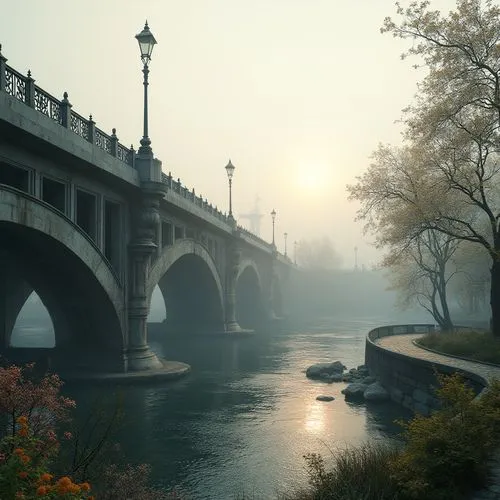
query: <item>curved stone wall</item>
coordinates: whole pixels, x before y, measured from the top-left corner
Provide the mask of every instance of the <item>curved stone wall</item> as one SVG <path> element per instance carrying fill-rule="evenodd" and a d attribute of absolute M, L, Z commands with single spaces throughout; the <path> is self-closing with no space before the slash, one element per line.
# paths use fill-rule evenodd
<path fill-rule="evenodd" d="M 437 384 L 436 373 L 447 374 L 458 372 L 464 376 L 477 395 L 487 386 L 487 381 L 482 377 L 474 373 L 444 364 L 429 361 L 384 348 L 376 343 L 377 339 L 388 336 L 397 335 L 427 333 L 434 331 L 434 325 L 428 324 L 413 324 L 411 325 L 394 325 L 375 328 L 369 332 L 366 339 L 365 356 L 365 363 L 371 375 L 376 376 L 382 384 L 389 392 L 392 400 L 416 412 L 426 415 L 432 410 L 438 408 L 439 402 L 434 395 Z"/>

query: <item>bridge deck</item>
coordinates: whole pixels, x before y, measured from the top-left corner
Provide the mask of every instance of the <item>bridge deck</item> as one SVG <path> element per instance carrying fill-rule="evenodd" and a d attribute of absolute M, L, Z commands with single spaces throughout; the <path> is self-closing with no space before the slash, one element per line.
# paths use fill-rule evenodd
<path fill-rule="evenodd" d="M 428 351 L 415 345 L 412 341 L 423 336 L 425 334 L 402 334 L 383 337 L 375 340 L 376 344 L 384 348 L 398 353 L 427 361 L 444 364 L 453 367 L 471 372 L 487 380 L 494 378 L 500 379 L 500 367 L 497 367 L 447 356 Z"/>

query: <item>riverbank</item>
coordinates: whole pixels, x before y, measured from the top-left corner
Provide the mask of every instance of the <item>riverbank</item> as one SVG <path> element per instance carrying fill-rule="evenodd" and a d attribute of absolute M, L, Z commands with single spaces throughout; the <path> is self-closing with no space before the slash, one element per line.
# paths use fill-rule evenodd
<path fill-rule="evenodd" d="M 421 333 L 411 333 L 395 335 L 385 329 L 386 335 L 373 335 L 371 339 L 369 334 L 367 340 L 368 351 L 367 364 L 371 364 L 374 371 L 380 371 L 378 364 L 384 356 L 383 350 L 389 358 L 385 360 L 387 372 L 392 373 L 390 378 L 385 377 L 385 383 L 394 385 L 387 387 L 392 395 L 397 394 L 401 383 L 401 377 L 392 364 L 394 359 L 399 360 L 401 356 L 411 366 L 416 364 L 420 369 L 412 370 L 413 383 L 408 385 L 408 378 L 402 381 L 407 384 L 407 391 L 413 390 L 412 396 L 407 396 L 406 400 L 402 398 L 401 403 L 418 411 L 420 400 L 426 403 L 425 398 L 434 396 L 422 392 L 420 386 L 424 378 L 428 384 L 428 373 L 436 369 L 442 373 L 448 373 L 454 371 L 461 373 L 467 378 L 483 386 L 483 389 L 488 386 L 489 382 L 494 379 L 500 380 L 500 366 L 491 365 L 441 354 L 421 347 L 417 341 L 425 334 Z M 492 457 L 488 465 L 491 471 L 491 483 L 485 488 L 477 492 L 472 496 L 472 500 L 491 500 L 500 498 L 500 451 Z M 378 356 L 374 356 L 370 351 L 373 347 L 372 343 L 377 346 Z M 422 366 L 426 368 L 422 372 Z M 422 379 L 418 380 L 419 375 Z"/>

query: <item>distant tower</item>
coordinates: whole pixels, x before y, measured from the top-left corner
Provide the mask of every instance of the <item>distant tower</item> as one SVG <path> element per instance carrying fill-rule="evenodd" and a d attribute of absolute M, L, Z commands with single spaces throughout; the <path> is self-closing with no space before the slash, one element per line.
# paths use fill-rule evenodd
<path fill-rule="evenodd" d="M 260 230 L 261 220 L 263 215 L 260 211 L 258 206 L 260 199 L 257 195 L 255 200 L 255 204 L 253 209 L 250 213 L 244 214 L 240 214 L 238 217 L 248 219 L 250 223 L 250 231 L 260 237 Z"/>
<path fill-rule="evenodd" d="M 356 272 L 358 269 L 358 247 L 356 246 L 354 248 L 355 260 L 355 264 L 354 268 Z"/>

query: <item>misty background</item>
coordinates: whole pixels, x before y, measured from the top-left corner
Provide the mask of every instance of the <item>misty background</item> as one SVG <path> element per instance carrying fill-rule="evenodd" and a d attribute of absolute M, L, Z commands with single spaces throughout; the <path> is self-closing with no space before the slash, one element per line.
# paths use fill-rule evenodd
<path fill-rule="evenodd" d="M 115 126 L 120 142 L 137 146 L 142 133 L 142 68 L 135 36 L 147 20 L 158 42 L 152 57 L 149 92 L 149 132 L 155 154 L 163 163 L 163 169 L 225 211 L 229 202 L 225 166 L 230 157 L 236 168 L 233 184 L 233 208 L 239 223 L 250 228 L 249 221 L 240 216 L 254 211 L 257 198 L 261 218 L 261 237 L 271 242 L 271 209 L 276 209 L 276 244 L 283 253 L 285 231 L 289 242 L 329 237 L 342 258 L 342 268 L 354 267 L 354 247 L 358 248 L 358 264 L 372 267 L 381 257 L 362 234 L 362 225 L 353 222 L 358 204 L 347 202 L 345 186 L 366 170 L 378 142 L 400 143 L 400 125 L 396 122 L 414 94 L 422 72 L 411 68 L 412 62 L 399 59 L 406 42 L 379 33 L 384 17 L 395 13 L 393 0 L 334 2 L 330 0 L 186 0 L 178 3 L 170 0 L 42 1 L 21 0 L 1 3 L 0 40 L 7 63 L 24 74 L 30 69 L 38 85 L 59 99 L 66 90 L 74 110 L 84 116 L 92 114 L 97 126 L 110 133 Z M 447 10 L 454 6 L 453 0 L 435 0 L 433 6 Z"/>

